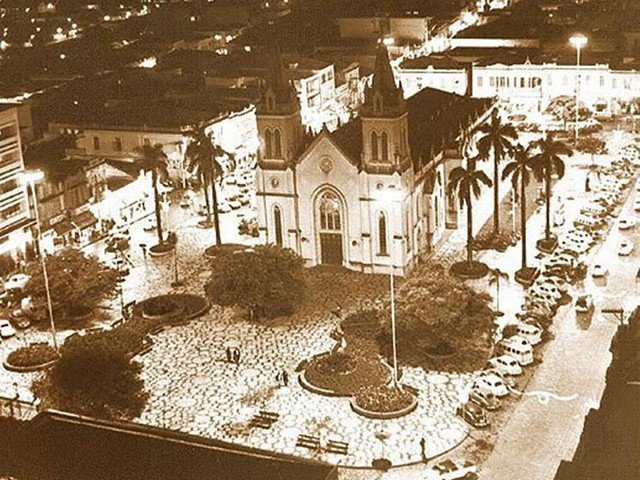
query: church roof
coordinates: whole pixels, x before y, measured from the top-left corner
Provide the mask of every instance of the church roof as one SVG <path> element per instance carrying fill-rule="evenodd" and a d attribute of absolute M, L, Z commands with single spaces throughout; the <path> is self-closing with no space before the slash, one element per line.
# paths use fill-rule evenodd
<path fill-rule="evenodd" d="M 482 99 L 467 97 L 430 88 L 425 88 L 406 100 L 408 112 L 409 142 L 414 168 L 419 169 L 422 164 L 441 151 L 460 133 L 461 129 L 469 127 L 473 121 L 493 104 L 493 99 Z M 333 140 L 351 157 L 350 161 L 356 165 L 360 165 L 363 147 L 362 130 L 362 121 L 359 117 L 340 127 L 331 134 Z"/>

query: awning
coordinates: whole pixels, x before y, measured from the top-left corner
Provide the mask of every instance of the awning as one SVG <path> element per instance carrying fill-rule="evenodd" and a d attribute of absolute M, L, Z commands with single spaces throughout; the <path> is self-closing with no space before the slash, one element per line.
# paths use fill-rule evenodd
<path fill-rule="evenodd" d="M 65 219 L 53 225 L 53 228 L 57 235 L 63 236 L 72 230 L 73 230 L 73 227 L 70 221 Z"/>
<path fill-rule="evenodd" d="M 73 217 L 72 220 L 73 225 L 78 229 L 82 230 L 92 226 L 96 224 L 98 220 L 91 211 L 85 211 Z"/>

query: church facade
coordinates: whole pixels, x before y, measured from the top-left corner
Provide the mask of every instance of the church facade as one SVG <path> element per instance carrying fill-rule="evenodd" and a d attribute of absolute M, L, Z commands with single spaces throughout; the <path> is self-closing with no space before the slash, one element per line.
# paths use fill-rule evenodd
<path fill-rule="evenodd" d="M 460 136 L 486 118 L 492 107 L 491 101 L 461 96 L 427 88 L 404 100 L 402 88 L 396 85 L 385 45 L 380 44 L 373 77 L 359 116 L 332 133 L 325 129 L 312 138 L 303 131 L 296 94 L 284 79 L 284 71 L 277 46 L 272 53 L 272 74 L 265 87 L 257 113 L 260 141 L 259 160 L 256 174 L 259 230 L 262 242 L 276 244 L 293 250 L 306 260 L 307 265 L 337 265 L 364 272 L 406 274 L 420 254 L 433 248 L 443 236 L 446 228 L 457 228 L 460 216 L 457 200 L 446 195 L 447 172 L 461 162 L 457 144 Z"/>

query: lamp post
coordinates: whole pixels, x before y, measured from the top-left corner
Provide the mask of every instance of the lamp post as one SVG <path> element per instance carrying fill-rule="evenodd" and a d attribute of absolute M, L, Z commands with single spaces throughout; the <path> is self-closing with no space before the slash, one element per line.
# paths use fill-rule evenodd
<path fill-rule="evenodd" d="M 577 146 L 579 134 L 579 107 L 580 85 L 581 78 L 580 77 L 580 67 L 581 49 L 587 44 L 588 40 L 583 34 L 577 34 L 570 37 L 569 42 L 576 50 L 576 78 L 575 101 L 576 104 L 575 109 L 575 145 Z"/>
<path fill-rule="evenodd" d="M 395 302 L 394 267 L 393 243 L 392 241 L 389 259 L 390 295 L 390 314 L 392 345 L 393 369 L 393 379 L 394 387 L 398 385 L 397 343 Z M 402 202 L 403 196 L 402 190 L 391 186 L 386 189 L 380 189 L 374 194 L 374 199 L 386 207 L 391 208 L 395 202 Z M 387 213 L 386 218 L 390 219 L 394 216 Z M 393 231 L 391 228 L 392 237 L 393 239 Z M 389 229 L 387 224 L 387 231 Z"/>
<path fill-rule="evenodd" d="M 45 174 L 41 171 L 26 171 L 21 174 L 21 180 L 30 187 L 33 198 L 36 224 L 38 239 L 38 252 L 41 262 L 45 287 L 52 339 L 54 349 L 58 352 L 58 346 L 56 336 L 56 332 L 51 298 L 49 282 L 45 256 L 42 246 L 42 236 L 37 197 L 35 186 L 35 182 L 43 179 Z"/>

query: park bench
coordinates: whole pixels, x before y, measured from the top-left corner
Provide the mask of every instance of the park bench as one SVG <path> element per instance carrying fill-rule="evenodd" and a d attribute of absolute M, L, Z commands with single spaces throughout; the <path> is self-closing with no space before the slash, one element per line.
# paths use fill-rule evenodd
<path fill-rule="evenodd" d="M 313 450 L 320 450 L 320 438 L 309 435 L 302 434 L 298 436 L 296 446 L 306 448 Z"/>
<path fill-rule="evenodd" d="M 260 410 L 258 414 L 254 415 L 250 422 L 250 426 L 253 427 L 265 429 L 270 429 L 275 422 L 279 419 L 280 415 L 277 413 Z"/>
<path fill-rule="evenodd" d="M 348 454 L 348 443 L 342 441 L 334 440 L 329 440 L 327 444 L 326 451 L 332 453 L 346 455 Z"/>

